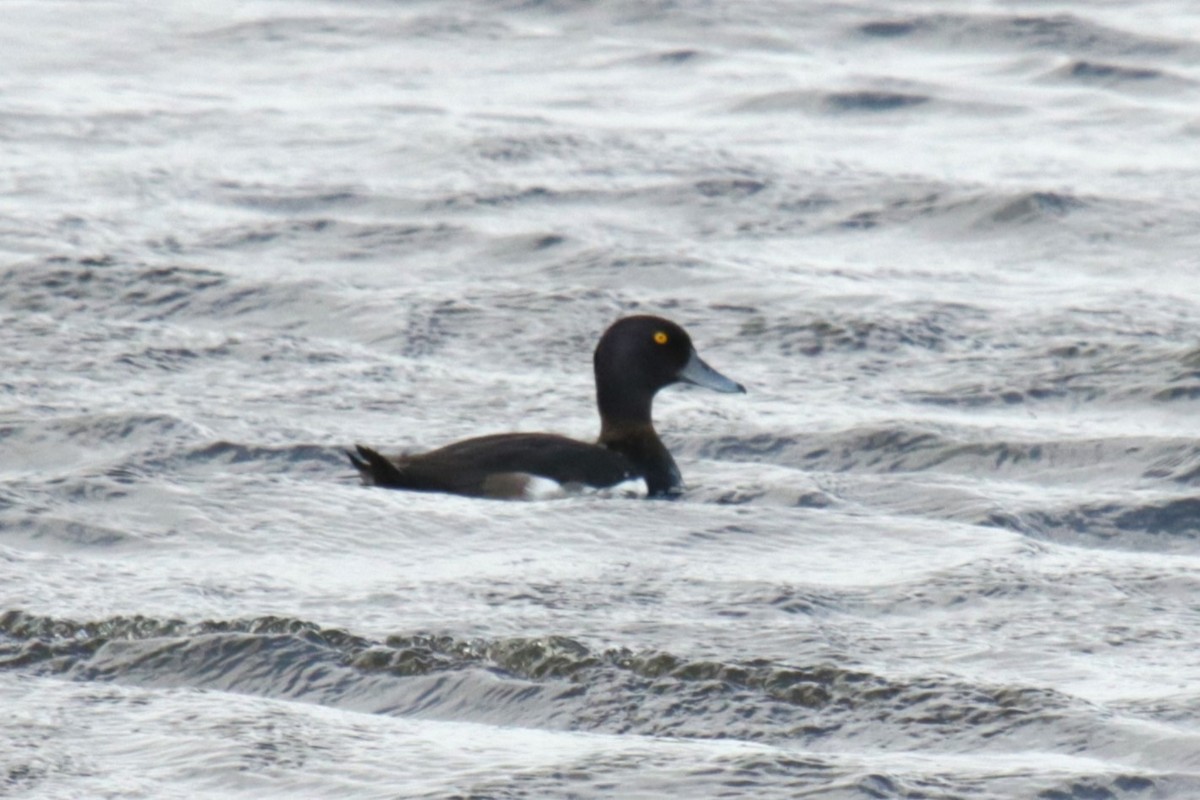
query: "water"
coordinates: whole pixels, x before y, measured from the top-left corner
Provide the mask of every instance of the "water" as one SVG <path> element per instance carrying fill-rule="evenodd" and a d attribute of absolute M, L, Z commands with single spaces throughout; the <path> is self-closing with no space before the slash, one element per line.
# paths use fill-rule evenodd
<path fill-rule="evenodd" d="M 1200 14 L 1187 3 L 705 3 L 216 3 L 148 8 L 123 3 L 7 3 L 0 51 L 0 353 L 0 788 L 13 797 L 691 797 L 1156 798 L 1200 795 L 1200 450 L 1194 423 L 1200 392 L 1200 116 Z M 357 441 L 397 451 L 512 429 L 596 435 L 590 351 L 609 322 L 629 312 L 661 313 L 686 325 L 708 363 L 749 387 L 746 397 L 670 388 L 658 397 L 655 418 L 690 487 L 675 503 L 593 495 L 538 503 L 502 503 L 361 488 L 341 451 Z"/>

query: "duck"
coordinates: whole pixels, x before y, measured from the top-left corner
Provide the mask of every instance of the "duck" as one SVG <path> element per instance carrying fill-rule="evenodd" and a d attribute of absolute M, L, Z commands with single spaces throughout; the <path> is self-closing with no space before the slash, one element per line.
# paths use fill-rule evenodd
<path fill-rule="evenodd" d="M 587 442 L 552 433 L 500 433 L 462 440 L 431 451 L 389 458 L 362 443 L 346 454 L 366 485 L 396 489 L 502 499 L 533 499 L 538 487 L 557 486 L 566 491 L 586 488 L 605 489 L 641 479 L 650 498 L 678 496 L 683 484 L 681 472 L 652 424 L 652 402 L 658 391 L 673 384 L 688 383 L 722 393 L 746 393 L 745 387 L 712 368 L 698 354 L 687 331 L 673 321 L 654 315 L 636 315 L 619 318 L 602 334 L 592 356 L 596 396 L 601 425 L 596 442 Z"/>

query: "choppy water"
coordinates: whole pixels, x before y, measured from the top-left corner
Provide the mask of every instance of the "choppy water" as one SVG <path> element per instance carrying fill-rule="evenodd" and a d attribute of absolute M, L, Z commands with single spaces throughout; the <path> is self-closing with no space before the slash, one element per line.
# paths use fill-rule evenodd
<path fill-rule="evenodd" d="M 716 3 L 694 2 L 265 2 L 246 4 L 6 3 L 0 52 L 0 707 L 0 792 L 15 797 L 529 797 L 1132 798 L 1200 796 L 1200 269 L 1200 11 L 1185 3 Z M 658 397 L 656 420 L 690 487 L 676 503 L 587 496 L 542 503 L 502 503 L 361 488 L 341 451 L 353 442 L 414 450 L 485 432 L 538 429 L 594 437 L 590 350 L 608 322 L 632 311 L 666 314 L 688 327 L 707 361 L 750 388 L 745 398 L 672 388 Z"/>

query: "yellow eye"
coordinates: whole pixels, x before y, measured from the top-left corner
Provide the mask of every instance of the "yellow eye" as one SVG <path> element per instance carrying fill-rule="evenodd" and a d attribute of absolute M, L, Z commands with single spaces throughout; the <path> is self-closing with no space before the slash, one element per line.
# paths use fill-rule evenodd
<path fill-rule="evenodd" d="M 660 345 L 666 344 L 668 340 L 668 336 L 665 332 L 659 331 L 654 334 L 653 338 L 656 343 Z"/>

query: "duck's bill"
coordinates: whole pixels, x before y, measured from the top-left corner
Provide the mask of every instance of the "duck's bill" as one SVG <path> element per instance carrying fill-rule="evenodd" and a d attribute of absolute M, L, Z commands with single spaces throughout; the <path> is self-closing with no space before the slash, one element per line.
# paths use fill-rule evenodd
<path fill-rule="evenodd" d="M 715 370 L 703 361 L 693 349 L 688 361 L 678 375 L 678 379 L 682 381 L 725 393 L 746 393 L 744 386 L 726 377 Z"/>

